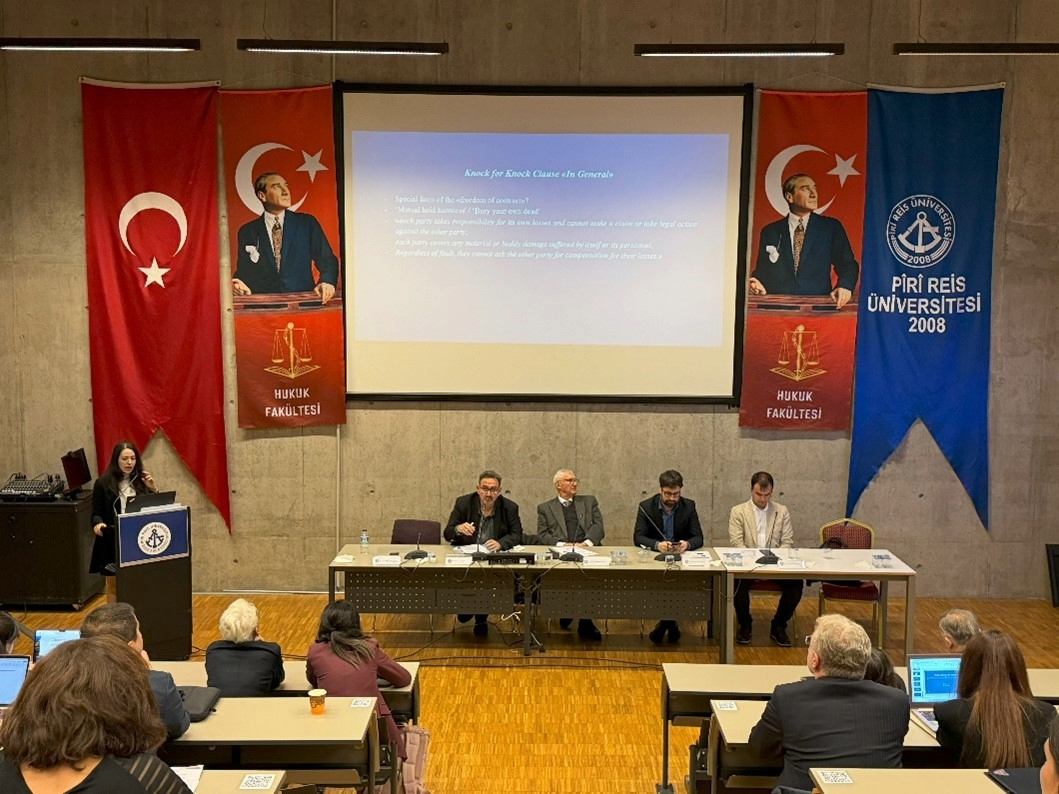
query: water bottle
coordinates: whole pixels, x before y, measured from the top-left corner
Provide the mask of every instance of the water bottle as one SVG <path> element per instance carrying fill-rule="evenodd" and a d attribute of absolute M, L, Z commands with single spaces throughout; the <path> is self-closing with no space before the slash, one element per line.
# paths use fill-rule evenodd
<path fill-rule="evenodd" d="M 368 550 L 368 546 L 370 541 L 368 532 L 366 529 L 362 529 L 360 535 L 360 546 L 362 554 L 366 554 Z"/>

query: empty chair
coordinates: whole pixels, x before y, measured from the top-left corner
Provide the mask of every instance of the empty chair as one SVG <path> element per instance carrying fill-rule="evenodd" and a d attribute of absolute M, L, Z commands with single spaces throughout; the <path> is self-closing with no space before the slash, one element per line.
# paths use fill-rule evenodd
<path fill-rule="evenodd" d="M 818 614 L 824 614 L 825 601 L 870 602 L 872 606 L 873 632 L 876 646 L 881 647 L 884 616 L 880 620 L 879 611 L 880 590 L 875 582 L 858 582 L 842 583 L 825 581 L 821 583 L 819 597 Z M 868 525 L 850 518 L 845 518 L 828 522 L 821 527 L 820 533 L 821 545 L 833 540 L 840 541 L 843 548 L 856 549 L 871 549 L 874 545 L 874 530 Z"/>
<path fill-rule="evenodd" d="M 400 544 L 414 544 L 439 545 L 441 541 L 441 526 L 440 521 L 416 519 L 394 519 L 391 543 Z"/>

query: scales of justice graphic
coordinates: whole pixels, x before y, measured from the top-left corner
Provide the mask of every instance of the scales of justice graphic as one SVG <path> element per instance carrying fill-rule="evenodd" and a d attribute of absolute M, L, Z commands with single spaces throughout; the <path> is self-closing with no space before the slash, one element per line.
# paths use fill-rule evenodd
<path fill-rule="evenodd" d="M 274 330 L 271 360 L 274 366 L 266 367 L 265 371 L 293 380 L 315 370 L 319 369 L 320 365 L 312 364 L 312 354 L 306 329 L 296 328 L 294 322 L 288 322 L 284 328 Z"/>
<path fill-rule="evenodd" d="M 780 366 L 774 367 L 770 371 L 795 381 L 803 381 L 826 373 L 826 370 L 818 367 L 820 358 L 817 332 L 813 330 L 806 330 L 804 325 L 799 324 L 792 330 L 784 330 L 777 362 Z"/>

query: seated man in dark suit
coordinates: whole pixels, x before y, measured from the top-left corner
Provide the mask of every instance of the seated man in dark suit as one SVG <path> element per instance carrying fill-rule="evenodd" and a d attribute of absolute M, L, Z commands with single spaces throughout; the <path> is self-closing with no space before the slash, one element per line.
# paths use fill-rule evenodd
<path fill-rule="evenodd" d="M 807 652 L 807 665 L 814 678 L 777 686 L 760 720 L 751 733 L 749 743 L 751 749 L 764 759 L 783 758 L 783 771 L 777 784 L 807 790 L 814 788 L 808 770 L 813 767 L 899 768 L 909 720 L 909 700 L 906 694 L 894 688 L 862 679 L 871 653 L 871 642 L 862 627 L 842 615 L 830 614 L 818 618 Z"/>
<path fill-rule="evenodd" d="M 681 554 L 686 551 L 698 549 L 703 545 L 703 535 L 694 500 L 681 497 L 683 482 L 681 473 L 668 469 L 659 476 L 659 494 L 641 502 L 638 506 L 634 534 L 634 544 L 642 548 L 653 549 L 661 553 Z M 649 636 L 653 643 L 660 644 L 668 636 L 669 642 L 677 642 L 680 637 L 680 630 L 676 620 L 660 620 Z"/>
<path fill-rule="evenodd" d="M 537 506 L 537 543 L 548 546 L 563 544 L 585 547 L 602 545 L 604 534 L 603 520 L 596 496 L 577 494 L 579 480 L 571 469 L 559 469 L 552 478 L 558 496 Z M 582 639 L 599 640 L 603 637 L 591 618 L 580 618 L 577 632 Z M 560 627 L 567 630 L 573 622 L 571 618 L 561 618 Z"/>
<path fill-rule="evenodd" d="M 117 602 L 103 605 L 88 615 L 83 622 L 80 630 L 82 639 L 97 636 L 113 636 L 119 638 L 140 654 L 146 665 L 150 668 L 150 660 L 144 648 L 140 626 L 133 607 L 126 603 Z M 149 682 L 169 739 L 174 739 L 184 734 L 190 726 L 190 717 L 185 708 L 180 694 L 170 673 L 156 670 L 149 670 Z"/>

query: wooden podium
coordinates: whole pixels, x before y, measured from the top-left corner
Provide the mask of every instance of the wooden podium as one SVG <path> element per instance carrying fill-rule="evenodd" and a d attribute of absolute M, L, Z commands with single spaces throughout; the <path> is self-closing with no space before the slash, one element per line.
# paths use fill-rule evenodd
<path fill-rule="evenodd" d="M 118 515 L 117 600 L 133 605 L 139 620 L 145 648 L 153 660 L 184 660 L 190 657 L 192 626 L 191 589 L 191 542 L 190 511 L 186 506 L 172 505 L 160 509 Z"/>

